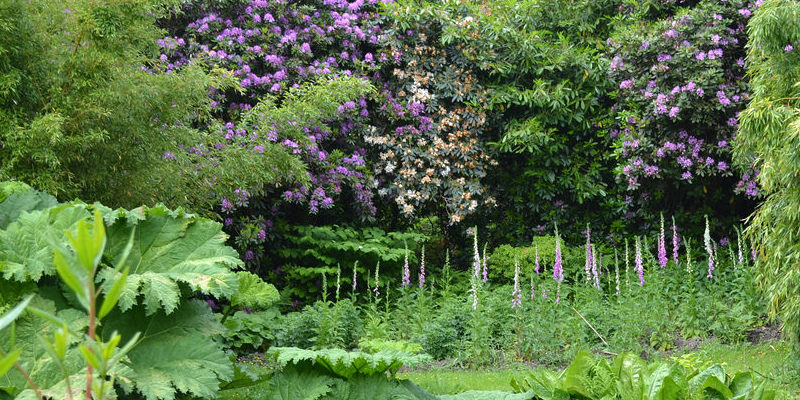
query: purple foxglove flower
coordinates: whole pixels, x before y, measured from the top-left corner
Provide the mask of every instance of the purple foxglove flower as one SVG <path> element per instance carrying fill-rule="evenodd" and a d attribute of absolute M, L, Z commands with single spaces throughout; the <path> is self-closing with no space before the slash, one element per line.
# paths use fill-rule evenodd
<path fill-rule="evenodd" d="M 402 278 L 401 287 L 404 288 L 410 285 L 410 271 L 408 257 L 408 249 L 406 244 L 405 248 L 404 263 L 403 274 Z"/>
<path fill-rule="evenodd" d="M 419 277 L 419 288 L 423 288 L 425 283 L 425 246 L 423 245 L 421 252 L 421 259 Z"/>
<path fill-rule="evenodd" d="M 535 245 L 535 268 L 534 270 L 538 276 L 539 272 L 540 274 L 540 264 L 538 250 L 538 245 Z"/>
<path fill-rule="evenodd" d="M 534 278 L 533 274 L 531 274 L 530 281 L 530 286 L 531 292 L 530 297 L 532 301 L 535 297 L 535 293 Z"/>
<path fill-rule="evenodd" d="M 485 284 L 488 280 L 488 268 L 486 252 L 487 247 L 488 243 L 485 243 L 483 248 L 482 269 L 482 279 Z"/>
<path fill-rule="evenodd" d="M 635 269 L 638 274 L 640 282 L 640 286 L 643 286 L 645 283 L 642 257 L 640 241 L 637 236 L 635 246 Z"/>
<path fill-rule="evenodd" d="M 708 256 L 708 278 L 713 278 L 714 262 L 714 254 L 713 243 L 710 236 L 710 228 L 709 223 L 707 215 L 705 218 L 706 222 L 704 236 L 704 242 L 705 246 Z"/>
<path fill-rule="evenodd" d="M 512 301 L 511 308 L 514 309 L 520 307 L 522 302 L 521 297 L 521 291 L 519 285 L 519 278 L 520 268 L 518 259 L 515 258 L 515 267 L 514 282 L 514 286 L 512 294 Z"/>
<path fill-rule="evenodd" d="M 677 234 L 677 230 L 674 215 L 672 218 L 672 234 L 673 256 L 673 260 L 677 266 L 679 259 L 678 253 L 679 247 L 679 238 Z"/>
<path fill-rule="evenodd" d="M 665 232 L 664 223 L 663 212 L 660 219 L 661 225 L 660 234 L 658 242 L 658 257 L 661 268 L 665 268 L 667 264 L 668 260 L 666 252 L 665 236 Z"/>
<path fill-rule="evenodd" d="M 380 261 L 376 264 L 375 275 L 375 285 L 373 289 L 374 295 L 377 303 L 377 300 L 381 293 L 380 294 L 379 287 L 379 275 Z"/>
<path fill-rule="evenodd" d="M 743 247 L 743 243 L 740 229 L 736 229 L 737 234 L 737 238 L 738 256 L 738 263 L 739 265 L 744 264 Z"/>
<path fill-rule="evenodd" d="M 561 282 L 563 278 L 562 258 L 560 244 L 560 238 L 556 228 L 555 259 L 553 269 L 553 277 L 556 282 Z"/>
<path fill-rule="evenodd" d="M 354 264 L 353 269 L 352 289 L 352 291 L 354 294 L 357 288 L 357 268 L 358 262 L 357 260 Z"/>
<path fill-rule="evenodd" d="M 481 261 L 478 246 L 478 231 L 477 226 L 473 226 L 473 248 L 474 252 L 473 269 L 473 274 L 475 278 L 479 278 L 481 271 Z"/>
<path fill-rule="evenodd" d="M 588 285 L 591 279 L 590 271 L 592 260 L 591 240 L 590 239 L 591 231 L 589 226 L 587 223 L 587 227 L 585 232 L 586 238 L 586 244 L 585 271 L 586 279 L 585 281 Z"/>
<path fill-rule="evenodd" d="M 592 254 L 592 265 L 591 269 L 593 277 L 594 283 L 594 287 L 595 285 L 596 289 L 600 290 L 599 278 L 598 274 L 597 263 L 596 249 L 594 245 L 593 244 L 591 248 Z"/>

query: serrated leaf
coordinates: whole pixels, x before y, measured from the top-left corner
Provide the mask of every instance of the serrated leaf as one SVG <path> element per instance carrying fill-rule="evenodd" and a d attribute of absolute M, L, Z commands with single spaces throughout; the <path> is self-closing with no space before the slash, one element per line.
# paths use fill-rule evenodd
<path fill-rule="evenodd" d="M 321 398 L 330 392 L 337 379 L 326 375 L 322 375 L 310 368 L 298 368 L 296 365 L 285 369 L 274 376 L 270 381 L 270 393 L 267 398 L 271 400 L 316 400 Z"/>
<path fill-rule="evenodd" d="M 42 276 L 55 274 L 55 267 L 53 261 L 53 250 L 48 241 L 55 240 L 61 243 L 66 243 L 66 239 L 62 233 L 66 230 L 72 230 L 78 222 L 88 216 L 86 209 L 80 205 L 64 204 L 47 209 L 21 214 L 17 220 L 9 225 L 5 230 L 0 231 L 0 271 L 5 279 L 13 280 L 21 282 L 29 280 L 38 281 Z"/>
<path fill-rule="evenodd" d="M 26 190 L 10 194 L 0 203 L 0 229 L 6 229 L 10 223 L 16 220 L 24 212 L 29 212 L 37 210 L 43 210 L 55 206 L 58 202 L 52 195 L 29 188 Z"/>
<path fill-rule="evenodd" d="M 235 306 L 241 306 L 256 310 L 263 310 L 268 308 L 277 302 L 280 298 L 278 291 L 273 285 L 265 282 L 258 276 L 249 272 L 244 271 L 235 272 L 238 278 L 238 292 L 231 297 L 231 304 Z"/>
<path fill-rule="evenodd" d="M 22 314 L 17 320 L 15 332 L 21 354 L 18 361 L 40 387 L 47 388 L 59 384 L 63 379 L 63 374 L 58 364 L 47 351 L 46 346 L 38 337 L 51 337 L 59 327 L 42 318 L 31 313 Z M 53 302 L 37 296 L 31 300 L 30 305 L 51 314 L 57 319 L 66 323 L 70 331 L 76 332 L 85 330 L 88 322 L 85 314 L 75 309 L 57 311 Z M 27 380 L 16 370 L 11 369 L 5 376 L 0 377 L 0 387 L 8 388 L 15 395 L 28 388 Z M 70 375 L 76 373 L 85 367 L 81 356 L 73 341 L 77 340 L 73 336 L 63 363 Z M 0 332 L 0 343 L 8 343 L 10 333 L 7 329 Z"/>
<path fill-rule="evenodd" d="M 140 209 L 143 219 L 117 219 L 108 230 L 107 254 L 116 266 L 121 261 L 128 241 L 133 234 L 133 244 L 127 259 L 127 265 L 130 269 L 128 281 L 121 291 L 119 305 L 123 311 L 138 303 L 138 294 L 144 295 L 141 300 L 150 315 L 161 308 L 169 312 L 174 310 L 180 297 L 178 282 L 186 283 L 190 289 L 222 298 L 228 298 L 236 293 L 238 286 L 238 278 L 230 269 L 242 265 L 235 250 L 225 244 L 226 236 L 221 230 L 221 224 L 186 214 L 180 210 L 172 211 L 161 206 Z M 101 279 L 108 279 L 112 273 L 101 272 Z"/>
<path fill-rule="evenodd" d="M 369 400 L 376 399 L 399 400 L 417 400 L 419 399 L 395 379 L 391 379 L 384 375 L 380 374 L 376 375 L 358 375 L 354 376 L 348 380 L 349 392 L 348 400 Z"/>
<path fill-rule="evenodd" d="M 131 368 L 137 376 L 133 384 L 148 400 L 173 400 L 178 392 L 186 393 L 199 397 L 215 397 L 221 380 L 229 380 L 233 374 L 232 362 L 223 351 L 220 343 L 212 339 L 222 333 L 222 328 L 213 315 L 207 304 L 198 300 L 190 300 L 182 303 L 168 316 L 162 309 L 148 317 L 144 306 L 137 306 L 125 312 L 114 311 L 108 315 L 102 327 L 102 334 L 106 336 L 117 330 L 125 341 L 130 340 L 138 331 L 141 335 L 139 341 L 128 353 Z"/>

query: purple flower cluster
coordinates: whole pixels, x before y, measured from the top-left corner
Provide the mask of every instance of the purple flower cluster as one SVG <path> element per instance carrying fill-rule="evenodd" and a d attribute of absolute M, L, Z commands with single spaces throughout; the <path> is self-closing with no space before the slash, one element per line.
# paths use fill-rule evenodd
<path fill-rule="evenodd" d="M 749 100 L 749 85 L 745 77 L 745 63 L 746 25 L 749 12 L 756 7 L 743 0 L 731 0 L 726 2 L 702 2 L 687 9 L 687 13 L 648 24 L 642 24 L 627 36 L 610 41 L 612 51 L 609 74 L 621 89 L 615 108 L 623 117 L 619 129 L 612 133 L 618 142 L 619 165 L 616 170 L 619 181 L 627 184 L 628 190 L 646 192 L 663 188 L 665 181 L 673 180 L 677 185 L 710 184 L 718 190 L 730 190 L 752 197 L 759 193 L 751 171 L 743 171 L 743 180 L 734 188 L 708 180 L 722 179 L 734 175 L 731 166 L 732 150 L 727 144 L 736 134 L 738 113 Z M 708 91 L 716 96 L 705 96 Z"/>

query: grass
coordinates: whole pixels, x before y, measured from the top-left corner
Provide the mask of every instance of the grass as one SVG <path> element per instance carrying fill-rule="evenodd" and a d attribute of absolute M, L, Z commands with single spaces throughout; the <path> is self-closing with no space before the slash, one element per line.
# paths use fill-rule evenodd
<path fill-rule="evenodd" d="M 406 372 L 397 374 L 398 378 L 411 380 L 433 394 L 439 395 L 446 394 L 455 394 L 471 390 L 492 391 L 496 390 L 507 391 L 513 391 L 510 382 L 512 377 L 525 375 L 525 371 L 520 369 L 513 369 L 478 371 L 456 370 L 441 369 L 437 368 L 422 372 Z"/>
<path fill-rule="evenodd" d="M 747 344 L 724 345 L 713 341 L 703 344 L 692 352 L 701 358 L 705 358 L 714 363 L 723 364 L 730 373 L 737 372 L 752 371 L 771 382 L 772 386 L 781 392 L 783 398 L 790 399 L 800 398 L 800 371 L 792 357 L 790 344 L 783 341 L 770 341 L 755 345 Z"/>

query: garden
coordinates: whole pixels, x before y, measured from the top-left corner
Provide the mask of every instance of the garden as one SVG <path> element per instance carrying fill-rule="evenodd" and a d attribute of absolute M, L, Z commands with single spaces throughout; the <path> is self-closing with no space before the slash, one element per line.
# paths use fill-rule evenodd
<path fill-rule="evenodd" d="M 319 399 L 567 400 L 800 399 L 800 177 L 800 4 L 790 0 L 446 0 L 0 0 L 0 399 L 38 400 Z"/>

